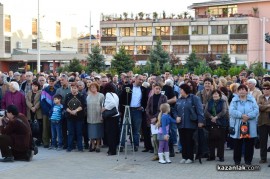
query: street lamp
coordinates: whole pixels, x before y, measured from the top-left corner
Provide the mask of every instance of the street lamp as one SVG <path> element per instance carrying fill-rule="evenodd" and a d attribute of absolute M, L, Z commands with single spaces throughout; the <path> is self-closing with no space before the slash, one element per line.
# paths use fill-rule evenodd
<path fill-rule="evenodd" d="M 40 20 L 39 5 L 39 0 L 38 1 L 38 14 L 37 27 L 38 25 L 37 30 L 37 53 L 38 51 L 37 56 L 37 73 L 40 73 Z"/>
<path fill-rule="evenodd" d="M 265 59 L 266 57 L 265 52 L 266 54 L 265 45 L 265 41 L 264 43 L 265 35 L 265 27 L 266 23 L 265 25 L 266 21 L 267 21 L 269 20 L 265 18 L 267 17 L 263 17 L 263 18 L 261 19 L 262 23 L 263 28 L 262 26 L 263 30 L 262 34 L 263 42 L 262 40 L 263 45 L 262 43 L 263 47 L 262 53 L 263 63 L 263 68 L 266 68 L 265 63 Z"/>
<path fill-rule="evenodd" d="M 90 12 L 90 19 L 89 32 L 89 54 L 91 54 L 91 45 L 92 41 L 91 36 L 91 28 L 93 27 L 91 23 L 91 10 Z M 89 26 L 84 26 L 87 27 Z"/>

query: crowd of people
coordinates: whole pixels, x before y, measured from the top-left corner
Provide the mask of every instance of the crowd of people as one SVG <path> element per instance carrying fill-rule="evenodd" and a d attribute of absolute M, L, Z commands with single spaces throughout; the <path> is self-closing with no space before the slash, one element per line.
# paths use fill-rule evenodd
<path fill-rule="evenodd" d="M 136 153 L 139 149 L 140 140 L 143 140 L 144 149 L 142 152 L 153 152 L 153 161 L 157 160 L 160 164 L 171 163 L 170 157 L 174 157 L 176 153 L 183 153 L 180 163 L 187 164 L 193 163 L 198 154 L 194 157 L 194 151 L 198 151 L 198 141 L 194 140 L 194 135 L 202 135 L 198 130 L 203 129 L 207 134 L 203 155 L 208 161 L 217 160 L 221 162 L 225 161 L 224 149 L 233 150 L 233 159 L 236 165 L 241 164 L 241 156 L 244 156 L 245 165 L 251 165 L 255 146 L 260 146 L 260 164 L 267 163 L 267 154 L 270 150 L 267 146 L 268 137 L 270 133 L 270 76 L 258 77 L 243 70 L 238 76 L 222 76 L 212 75 L 208 73 L 199 75 L 189 73 L 182 75 L 173 75 L 168 71 L 161 75 L 151 74 L 135 74 L 131 71 L 119 75 L 103 74 L 79 72 L 65 73 L 40 73 L 35 75 L 31 72 L 23 73 L 10 71 L 9 73 L 0 73 L 0 95 L 1 105 L 0 109 L 7 110 L 11 119 L 18 115 L 26 117 L 19 117 L 28 120 L 28 124 L 31 128 L 31 136 L 36 137 L 36 145 L 53 150 L 65 150 L 69 152 L 76 149 L 81 152 L 88 150 L 92 152 L 101 152 L 100 147 L 108 147 L 107 156 L 116 155 L 119 146 L 119 153 L 124 151 L 126 139 L 125 130 L 121 131 L 126 105 L 130 110 L 132 135 L 131 140 Z M 5 161 L 12 161 L 18 157 L 6 150 L 7 146 L 11 146 L 12 150 L 18 148 L 12 139 L 5 139 L 7 128 L 0 121 L 0 148 Z M 177 152 L 173 149 L 177 144 Z M 104 113 L 114 113 L 108 116 Z M 122 131 L 122 138 L 119 137 Z"/>

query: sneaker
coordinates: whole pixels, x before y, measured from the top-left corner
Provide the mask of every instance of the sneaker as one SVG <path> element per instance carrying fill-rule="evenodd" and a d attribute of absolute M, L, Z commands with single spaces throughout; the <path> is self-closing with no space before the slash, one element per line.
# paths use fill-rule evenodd
<path fill-rule="evenodd" d="M 189 159 L 188 158 L 185 162 L 185 164 L 189 164 L 193 163 L 193 161 Z"/>
<path fill-rule="evenodd" d="M 135 153 L 136 152 L 138 151 L 138 147 L 136 145 L 134 148 Z"/>
<path fill-rule="evenodd" d="M 186 159 L 182 159 L 180 162 L 180 164 L 184 164 L 186 161 Z"/>
<path fill-rule="evenodd" d="M 123 152 L 124 148 L 123 146 L 120 146 L 120 152 Z"/>
<path fill-rule="evenodd" d="M 57 150 L 58 151 L 60 151 L 64 149 L 62 147 L 58 147 Z"/>
<path fill-rule="evenodd" d="M 160 159 L 159 158 L 158 155 L 154 155 L 154 158 L 153 156 L 152 161 L 156 161 Z"/>

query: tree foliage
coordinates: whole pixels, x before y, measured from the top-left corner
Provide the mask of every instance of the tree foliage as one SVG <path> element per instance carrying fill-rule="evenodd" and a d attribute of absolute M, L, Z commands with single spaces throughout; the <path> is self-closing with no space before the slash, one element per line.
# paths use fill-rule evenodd
<path fill-rule="evenodd" d="M 208 73 L 212 73 L 212 72 L 211 68 L 207 65 L 206 61 L 200 61 L 198 66 L 195 68 L 194 67 L 194 72 L 196 75 L 200 75 L 206 73 L 207 72 Z"/>
<path fill-rule="evenodd" d="M 75 58 L 74 58 L 66 68 L 67 71 L 72 72 L 81 72 L 83 68 L 79 60 Z"/>
<path fill-rule="evenodd" d="M 160 67 L 159 71 L 161 71 L 162 68 L 163 70 L 163 65 L 167 62 L 169 62 L 169 56 L 168 52 L 164 51 L 163 47 L 162 46 L 162 41 L 159 39 L 157 39 L 156 44 L 152 50 L 150 51 L 149 60 L 151 63 L 151 73 L 155 73 L 157 71 L 153 70 L 158 66 Z M 158 65 L 157 64 L 158 62 Z"/>
<path fill-rule="evenodd" d="M 261 62 L 257 62 L 259 63 L 252 64 L 251 67 L 251 71 L 253 71 L 253 73 L 257 76 L 262 76 L 267 73 L 267 70 L 263 68 L 263 66 Z"/>
<path fill-rule="evenodd" d="M 99 46 L 97 45 L 95 45 L 92 49 L 91 51 L 92 53 L 88 55 L 88 66 L 87 64 L 88 69 L 86 69 L 90 72 L 96 71 L 96 72 L 100 73 L 100 72 L 105 70 L 106 67 L 104 57 L 101 53 L 101 50 Z"/>
<path fill-rule="evenodd" d="M 111 67 L 117 71 L 120 75 L 120 73 L 129 71 L 133 69 L 135 65 L 135 61 L 132 59 L 131 55 L 129 55 L 126 51 L 124 47 L 120 47 L 119 52 L 114 55 L 112 60 L 111 63 Z"/>
<path fill-rule="evenodd" d="M 232 66 L 232 64 L 230 60 L 230 58 L 228 54 L 223 54 L 225 55 L 222 55 L 220 67 L 225 70 L 229 70 Z"/>
<path fill-rule="evenodd" d="M 189 70 L 187 71 L 193 72 L 195 68 L 199 66 L 199 64 L 200 64 L 195 52 L 194 51 L 186 58 L 186 62 L 185 67 Z"/>

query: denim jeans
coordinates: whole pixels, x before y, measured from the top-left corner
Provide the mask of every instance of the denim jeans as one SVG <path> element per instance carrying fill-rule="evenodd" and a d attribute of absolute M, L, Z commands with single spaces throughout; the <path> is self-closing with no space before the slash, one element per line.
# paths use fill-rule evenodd
<path fill-rule="evenodd" d="M 131 121 L 132 130 L 133 134 L 133 140 L 132 138 L 134 145 L 135 146 L 139 147 L 140 136 L 140 132 L 142 120 L 142 111 L 140 110 L 134 109 L 130 109 Z M 123 131 L 121 142 L 121 146 L 124 146 L 126 138 L 125 140 L 126 133 L 125 135 L 125 131 L 126 129 L 124 128 L 128 126 L 124 126 Z"/>
<path fill-rule="evenodd" d="M 53 121 L 52 119 L 51 123 L 51 127 L 52 141 L 52 145 L 53 147 L 57 147 L 57 146 L 61 148 L 62 146 L 63 148 L 63 144 L 62 129 L 62 122 L 60 121 Z M 57 143 L 56 138 L 58 141 L 58 146 Z"/>
<path fill-rule="evenodd" d="M 73 148 L 73 144 L 75 134 L 76 136 L 77 147 L 79 151 L 83 150 L 82 139 L 83 120 L 72 120 L 68 119 L 67 121 L 68 135 L 68 148 L 67 148 L 70 152 Z"/>

